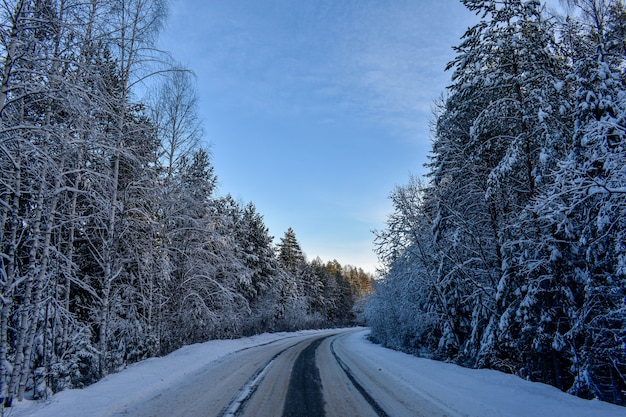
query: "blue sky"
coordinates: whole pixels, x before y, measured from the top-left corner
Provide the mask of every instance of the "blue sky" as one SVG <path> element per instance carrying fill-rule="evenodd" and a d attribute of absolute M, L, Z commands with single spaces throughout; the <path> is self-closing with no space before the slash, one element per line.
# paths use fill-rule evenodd
<path fill-rule="evenodd" d="M 423 174 L 430 146 L 429 122 L 432 118 L 433 103 L 444 91 L 451 75 L 443 69 L 454 56 L 452 48 L 476 17 L 455 0 L 171 0 L 169 17 L 158 44 L 195 73 L 206 144 L 210 144 L 221 195 L 229 193 L 243 202 L 253 201 L 277 242 L 291 226 L 309 260 L 319 255 L 325 261 L 334 259 L 373 272 L 378 264 L 373 248 L 373 230 L 382 230 L 392 207 L 387 197 L 395 186 L 406 183 L 410 174 Z"/>

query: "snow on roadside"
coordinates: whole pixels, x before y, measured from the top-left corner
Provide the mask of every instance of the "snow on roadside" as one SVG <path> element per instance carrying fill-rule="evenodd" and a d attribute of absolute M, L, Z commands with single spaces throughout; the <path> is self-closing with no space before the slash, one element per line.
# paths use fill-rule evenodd
<path fill-rule="evenodd" d="M 418 395 L 429 398 L 442 407 L 451 411 L 453 415 L 480 417 L 626 417 L 626 408 L 595 400 L 589 401 L 564 393 L 556 388 L 545 384 L 527 381 L 513 375 L 486 369 L 470 369 L 451 364 L 418 357 L 381 347 L 367 340 L 368 329 L 361 332 L 350 334 L 346 343 L 350 346 L 353 353 L 376 366 L 397 384 L 405 385 Z"/>
<path fill-rule="evenodd" d="M 175 386 L 177 382 L 206 365 L 236 351 L 273 342 L 282 339 L 311 334 L 328 332 L 328 330 L 305 331 L 264 334 L 233 340 L 217 340 L 186 346 L 164 357 L 148 359 L 134 364 L 118 373 L 109 375 L 102 380 L 83 389 L 68 390 L 56 394 L 48 401 L 18 401 L 14 407 L 4 410 L 4 416 L 11 417 L 101 417 L 111 415 L 123 405 L 138 402 L 143 399 L 147 400 L 169 386 Z"/>
<path fill-rule="evenodd" d="M 421 358 L 384 348 L 367 340 L 368 329 L 348 335 L 351 350 L 365 360 L 369 361 L 399 384 L 407 385 L 418 394 L 431 399 L 440 405 L 461 416 L 490 417 L 626 417 L 626 408 L 598 401 L 589 401 L 574 397 L 545 384 L 534 383 L 496 371 L 467 369 L 454 365 Z M 46 402 L 24 401 L 5 411 L 5 417 L 65 417 L 69 416 L 92 417 L 110 416 L 124 405 L 148 399 L 206 365 L 236 351 L 286 338 L 319 333 L 329 333 L 329 330 L 288 333 L 265 334 L 234 340 L 218 340 L 184 347 L 162 358 L 152 358 L 130 366 L 122 372 L 108 376 L 101 381 L 82 390 L 70 390 L 59 393 Z"/>

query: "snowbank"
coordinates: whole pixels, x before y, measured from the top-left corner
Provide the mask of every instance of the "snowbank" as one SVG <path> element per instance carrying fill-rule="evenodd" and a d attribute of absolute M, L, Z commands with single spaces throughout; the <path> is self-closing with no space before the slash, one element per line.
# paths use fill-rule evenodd
<path fill-rule="evenodd" d="M 356 355 L 376 365 L 399 385 L 404 385 L 416 393 L 432 400 L 455 416 L 496 417 L 626 417 L 626 408 L 599 401 L 589 401 L 564 393 L 556 388 L 545 384 L 531 382 L 512 375 L 493 370 L 464 368 L 457 365 L 421 358 L 382 347 L 367 340 L 368 330 L 349 335 L 349 344 Z"/>
<path fill-rule="evenodd" d="M 351 350 L 363 359 L 372 363 L 397 383 L 409 387 L 418 395 L 425 396 L 449 411 L 451 415 L 486 417 L 626 417 L 626 408 L 598 401 L 588 401 L 568 395 L 551 386 L 527 381 L 514 376 L 491 370 L 475 370 L 413 356 L 381 347 L 366 340 L 367 330 L 348 335 Z M 284 338 L 328 332 L 323 330 L 288 333 L 266 334 L 234 340 L 217 340 L 185 347 L 165 357 L 149 359 L 131 366 L 117 374 L 110 375 L 101 381 L 82 390 L 71 390 L 58 393 L 46 402 L 23 401 L 11 409 L 5 410 L 5 415 L 13 417 L 95 417 L 110 416 L 126 404 L 135 403 L 149 398 L 169 386 L 175 386 L 177 382 L 209 363 L 239 350 L 268 343 Z"/>
<path fill-rule="evenodd" d="M 177 382 L 206 365 L 236 351 L 269 343 L 281 339 L 327 331 L 313 331 L 305 331 L 264 334 L 233 340 L 217 340 L 186 346 L 164 357 L 148 359 L 132 365 L 118 373 L 107 376 L 102 380 L 84 389 L 63 391 L 54 395 L 50 400 L 43 402 L 25 400 L 4 411 L 6 416 L 15 417 L 100 417 L 113 415 L 115 410 L 122 409 L 124 405 L 147 400 L 169 386 L 175 386 Z"/>

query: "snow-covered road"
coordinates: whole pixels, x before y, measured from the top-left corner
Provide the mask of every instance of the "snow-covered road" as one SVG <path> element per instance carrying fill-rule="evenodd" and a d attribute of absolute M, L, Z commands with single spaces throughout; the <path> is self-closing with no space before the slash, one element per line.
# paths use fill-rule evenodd
<path fill-rule="evenodd" d="M 83 390 L 61 392 L 45 403 L 24 401 L 4 414 L 13 417 L 195 416 L 225 416 L 231 414 L 254 416 L 302 415 L 299 406 L 330 416 L 390 416 L 571 417 L 626 417 L 626 408 L 597 401 L 588 401 L 573 397 L 547 385 L 528 382 L 514 376 L 487 370 L 473 370 L 420 358 L 383 348 L 367 341 L 365 329 L 345 329 L 269 334 L 228 341 L 213 341 L 183 348 L 163 358 L 151 359 L 134 365 Z"/>

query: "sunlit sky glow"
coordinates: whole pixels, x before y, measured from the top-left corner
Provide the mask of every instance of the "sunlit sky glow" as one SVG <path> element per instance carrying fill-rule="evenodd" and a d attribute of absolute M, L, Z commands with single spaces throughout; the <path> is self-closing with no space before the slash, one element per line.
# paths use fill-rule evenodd
<path fill-rule="evenodd" d="M 173 0 L 159 45 L 195 73 L 206 144 L 210 145 L 221 194 L 229 193 L 244 203 L 253 201 L 277 243 L 289 226 L 293 228 L 308 259 L 319 256 L 326 261 L 334 259 L 373 272 L 378 264 L 375 256 L 372 231 L 384 228 L 386 217 L 392 209 L 388 196 L 395 186 L 405 184 L 410 174 L 422 175 L 430 146 L 430 129 L 433 104 L 443 93 L 451 75 L 443 69 L 454 56 L 452 46 L 477 18 L 457 0 Z"/>

